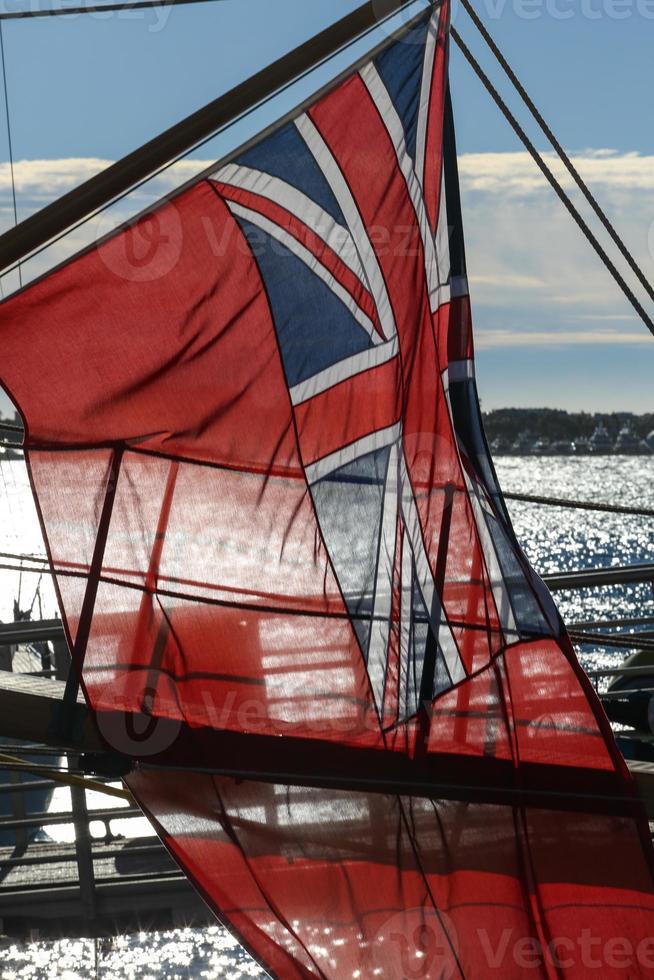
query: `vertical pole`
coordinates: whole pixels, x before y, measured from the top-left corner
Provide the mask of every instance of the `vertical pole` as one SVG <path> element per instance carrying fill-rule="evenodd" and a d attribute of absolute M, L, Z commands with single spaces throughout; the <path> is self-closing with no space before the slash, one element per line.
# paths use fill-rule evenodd
<path fill-rule="evenodd" d="M 91 628 L 92 620 L 109 530 L 124 448 L 120 447 L 113 450 L 111 458 L 104 501 L 101 515 L 85 593 L 72 654 L 72 662 L 68 673 L 61 715 L 59 734 L 64 742 L 69 740 L 73 733 L 81 673 Z"/>
<path fill-rule="evenodd" d="M 139 663 L 141 650 L 146 647 L 150 628 L 153 620 L 153 596 L 157 586 L 160 566 L 179 468 L 178 461 L 171 461 L 164 491 L 156 532 L 145 581 L 145 589 L 141 601 L 135 634 L 133 650 L 135 663 Z M 159 630 L 150 661 L 150 672 L 143 695 L 142 710 L 147 713 L 152 710 L 156 689 L 157 676 L 156 672 L 165 649 L 168 632 L 168 625 L 165 621 Z"/>
<path fill-rule="evenodd" d="M 9 774 L 11 783 L 16 785 L 16 789 L 11 794 L 12 814 L 15 819 L 20 819 L 26 817 L 25 796 L 25 785 L 21 773 L 16 771 L 11 771 Z M 26 829 L 22 827 L 15 828 L 16 846 L 21 853 L 26 848 L 28 841 Z"/>
<path fill-rule="evenodd" d="M 68 678 L 71 661 L 70 651 L 65 640 L 53 641 L 54 672 L 56 680 L 64 681 Z"/>
<path fill-rule="evenodd" d="M 70 789 L 75 837 L 75 846 L 82 911 L 85 919 L 90 922 L 95 917 L 95 895 L 94 872 L 86 795 L 86 790 L 78 785 L 71 785 Z M 69 756 L 69 768 L 73 760 Z"/>

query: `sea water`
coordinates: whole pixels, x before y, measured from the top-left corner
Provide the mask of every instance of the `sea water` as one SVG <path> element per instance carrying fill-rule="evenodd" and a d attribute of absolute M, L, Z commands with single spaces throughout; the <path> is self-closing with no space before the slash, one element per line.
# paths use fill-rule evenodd
<path fill-rule="evenodd" d="M 0 980 L 86 980 L 97 976 L 104 980 L 235 980 L 265 976 L 224 929 L 217 927 L 121 937 L 106 945 L 80 940 L 5 946 L 0 952 Z M 654 519 L 567 509 L 510 501 L 509 508 L 517 535 L 532 564 L 540 574 L 654 561 Z M 506 491 L 654 509 L 654 457 L 612 457 L 501 457 L 495 461 L 500 483 Z M 24 469 L 20 462 L 0 462 L 0 551 L 4 554 L 43 554 L 43 547 Z M 651 585 L 644 584 L 556 593 L 555 597 L 566 623 L 654 616 L 654 597 Z M 36 592 L 38 576 L 0 569 L 0 619 L 11 619 L 13 601 L 20 585 L 20 607 L 40 604 L 40 615 L 52 616 L 57 606 L 45 576 Z M 628 651 L 580 647 L 579 656 L 587 669 L 616 665 Z M 0 557 L 0 564 L 12 564 L 11 559 Z M 636 628 L 633 649 L 637 649 Z"/>

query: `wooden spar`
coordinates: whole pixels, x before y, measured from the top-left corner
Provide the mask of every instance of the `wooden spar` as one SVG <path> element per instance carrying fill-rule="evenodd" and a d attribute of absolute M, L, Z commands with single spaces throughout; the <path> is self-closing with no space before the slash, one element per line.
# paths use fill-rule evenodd
<path fill-rule="evenodd" d="M 8 645 L 32 643 L 52 640 L 60 642 L 66 640 L 61 620 L 57 619 L 36 621 L 25 620 L 14 623 L 0 623 L 0 645 Z"/>
<path fill-rule="evenodd" d="M 62 739 L 57 730 L 64 700 L 65 682 L 0 671 L 0 699 L 2 706 L 0 713 L 0 736 L 21 741 L 42 743 L 56 747 L 78 749 L 85 751 L 103 751 L 106 747 L 98 734 L 81 692 L 77 698 L 77 714 L 76 723 L 68 740 Z"/>
<path fill-rule="evenodd" d="M 154 171 L 190 150 L 200 142 L 253 108 L 266 98 L 337 52 L 383 20 L 410 5 L 415 0 L 368 0 L 355 10 L 246 80 L 31 216 L 0 236 L 0 271 L 25 258 L 31 253 L 151 175 Z"/>
<path fill-rule="evenodd" d="M 533 794 L 515 786 L 510 768 L 496 760 L 498 771 L 493 779 L 482 778 L 474 771 L 477 760 L 456 760 L 456 769 L 446 765 L 447 757 L 433 760 L 433 768 L 425 763 L 414 766 L 411 761 L 385 756 L 376 770 L 359 766 L 359 776 L 343 777 L 338 764 L 326 767 L 315 759 L 304 743 L 297 749 L 273 738 L 275 753 L 261 752 L 259 744 L 270 739 L 233 732 L 208 732 L 224 744 L 216 756 L 219 765 L 210 772 L 231 778 L 267 782 L 282 782 L 297 786 L 328 786 L 344 791 L 383 793 L 394 792 L 402 781 L 407 794 L 438 799 L 475 799 L 479 802 L 514 805 L 532 794 L 539 806 L 552 809 L 588 806 L 594 811 L 603 803 L 624 806 L 623 798 L 613 801 L 600 792 L 600 798 L 579 796 L 574 781 L 556 791 L 552 783 L 549 792 L 541 793 L 539 781 Z M 79 753 L 105 753 L 107 748 L 80 694 L 77 699 L 78 718 L 71 735 L 62 742 L 57 723 L 63 701 L 65 684 L 59 682 L 0 671 L 0 697 L 3 707 L 0 717 L 0 735 L 22 741 L 35 742 Z M 650 816 L 654 816 L 654 765 L 642 763 L 628 763 Z M 124 729 L 125 714 L 118 712 L 114 715 L 104 714 L 100 728 L 106 731 Z M 173 757 L 169 765 L 153 765 L 161 771 L 183 768 L 201 772 L 177 763 Z M 340 748 L 330 744 L 330 752 L 342 753 Z M 239 764 L 235 767 L 228 764 L 233 760 Z M 192 738 L 200 736 L 198 729 Z"/>

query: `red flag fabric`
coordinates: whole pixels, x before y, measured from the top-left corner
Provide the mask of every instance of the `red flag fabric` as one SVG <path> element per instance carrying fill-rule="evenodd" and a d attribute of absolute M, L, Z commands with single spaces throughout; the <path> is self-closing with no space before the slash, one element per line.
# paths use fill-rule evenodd
<path fill-rule="evenodd" d="M 296 116 L 158 210 L 1 304 L 2 379 L 24 416 L 28 464 L 68 636 L 86 696 L 107 743 L 135 760 L 127 783 L 198 890 L 270 973 L 279 977 L 647 977 L 654 972 L 652 861 L 647 824 L 599 703 L 579 666 L 552 600 L 518 547 L 488 453 L 477 398 L 447 65 L 448 10 L 443 5 Z"/>

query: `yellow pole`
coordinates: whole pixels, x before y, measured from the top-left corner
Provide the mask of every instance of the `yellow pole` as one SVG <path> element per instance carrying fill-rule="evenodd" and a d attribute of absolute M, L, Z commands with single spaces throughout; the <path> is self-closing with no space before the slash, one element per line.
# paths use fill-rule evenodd
<path fill-rule="evenodd" d="M 74 785 L 89 790 L 124 800 L 131 804 L 135 804 L 135 800 L 129 791 L 113 787 L 101 782 L 59 770 L 54 767 L 34 764 L 12 756 L 0 753 L 0 769 L 5 762 L 13 768 L 20 769 L 35 775 L 43 776 L 54 781 L 67 785 Z"/>

